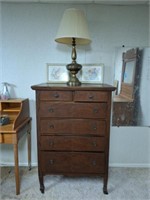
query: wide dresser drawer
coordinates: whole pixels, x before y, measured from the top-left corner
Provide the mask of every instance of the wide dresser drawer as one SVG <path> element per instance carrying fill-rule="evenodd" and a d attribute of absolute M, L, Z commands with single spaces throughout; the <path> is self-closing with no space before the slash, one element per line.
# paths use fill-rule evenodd
<path fill-rule="evenodd" d="M 41 164 L 42 173 L 46 174 L 48 173 L 52 174 L 63 173 L 90 173 L 94 174 L 99 173 L 104 173 L 105 163 L 105 158 L 104 153 L 87 153 L 79 152 L 81 153 L 75 152 L 42 152 L 41 155 L 41 160 L 42 166 Z"/>
<path fill-rule="evenodd" d="M 55 134 L 60 135 L 58 134 L 81 135 L 96 135 L 101 136 L 105 135 L 106 129 L 106 123 L 104 120 L 92 119 L 60 119 L 54 118 L 56 119 L 51 118 L 47 119 L 43 118 L 45 119 L 41 119 L 40 124 L 40 132 L 42 135 L 47 134 Z"/>
<path fill-rule="evenodd" d="M 105 138 L 103 137 L 86 137 L 80 136 L 82 137 L 72 136 L 41 136 L 40 139 L 40 150 L 60 151 L 97 151 L 104 151 L 105 149 Z"/>
<path fill-rule="evenodd" d="M 45 102 L 41 101 L 40 104 L 39 116 L 42 117 L 57 117 L 57 118 L 61 117 L 80 118 L 106 118 L 107 114 L 107 103 L 69 103 L 70 102 L 59 103 Z"/>

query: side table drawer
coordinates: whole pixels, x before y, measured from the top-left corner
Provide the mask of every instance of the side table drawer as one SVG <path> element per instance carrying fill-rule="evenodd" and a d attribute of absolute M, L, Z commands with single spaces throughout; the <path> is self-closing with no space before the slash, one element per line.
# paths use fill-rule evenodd
<path fill-rule="evenodd" d="M 44 100 L 57 101 L 72 101 L 72 92 L 70 91 L 40 91 L 40 100 Z"/>
<path fill-rule="evenodd" d="M 104 151 L 105 147 L 105 138 L 103 137 L 86 137 L 68 136 L 41 136 L 40 139 L 40 149 L 43 150 L 49 150 L 54 151 L 52 150 L 69 151 Z"/>
<path fill-rule="evenodd" d="M 106 123 L 104 120 L 92 119 L 54 119 L 48 118 L 50 119 L 41 119 L 40 127 L 40 131 L 42 135 L 47 134 L 57 134 L 57 135 L 62 134 L 73 135 L 71 134 L 78 135 L 96 135 L 101 136 L 105 135 L 106 129 Z"/>
<path fill-rule="evenodd" d="M 0 133 L 0 143 L 3 143 L 3 134 Z"/>
<path fill-rule="evenodd" d="M 41 160 L 42 164 L 42 172 L 45 173 L 55 174 L 56 173 L 90 173 L 94 174 L 99 173 L 104 173 L 105 163 L 105 158 L 104 153 L 85 153 L 79 152 L 81 153 L 74 152 L 68 153 L 70 152 L 42 152 Z"/>

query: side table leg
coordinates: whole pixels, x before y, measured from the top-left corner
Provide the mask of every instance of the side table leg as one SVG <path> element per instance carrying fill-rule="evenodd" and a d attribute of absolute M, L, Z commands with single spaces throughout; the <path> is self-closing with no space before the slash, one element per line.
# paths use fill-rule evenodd
<path fill-rule="evenodd" d="M 31 122 L 29 122 L 29 130 L 27 132 L 28 148 L 28 167 L 30 171 L 31 169 Z"/>
<path fill-rule="evenodd" d="M 15 167 L 15 174 L 16 188 L 16 195 L 20 194 L 20 185 L 19 172 L 18 157 L 18 144 L 14 144 L 14 153 Z"/>

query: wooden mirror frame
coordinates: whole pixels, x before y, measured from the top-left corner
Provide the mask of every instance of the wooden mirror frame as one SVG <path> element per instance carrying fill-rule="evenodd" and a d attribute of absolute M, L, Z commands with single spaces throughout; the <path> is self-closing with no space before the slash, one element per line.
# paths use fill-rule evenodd
<path fill-rule="evenodd" d="M 120 96 L 121 96 L 129 100 L 130 101 L 134 101 L 134 91 L 136 84 L 136 70 L 138 63 L 139 53 L 139 49 L 137 48 L 133 49 L 128 50 L 126 53 L 123 53 L 123 63 L 122 70 L 121 87 Z M 131 83 L 125 83 L 124 81 L 126 66 L 128 62 L 132 62 L 130 61 L 135 61 L 133 72 L 132 80 Z"/>

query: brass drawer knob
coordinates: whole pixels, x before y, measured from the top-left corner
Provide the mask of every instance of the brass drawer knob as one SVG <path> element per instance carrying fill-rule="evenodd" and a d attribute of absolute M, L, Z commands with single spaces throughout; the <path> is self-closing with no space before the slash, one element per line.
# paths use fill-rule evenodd
<path fill-rule="evenodd" d="M 51 124 L 50 123 L 49 128 L 53 129 L 55 127 L 53 126 L 55 125 Z"/>
<path fill-rule="evenodd" d="M 98 109 L 96 108 L 94 108 L 93 111 L 94 113 L 98 113 Z"/>
<path fill-rule="evenodd" d="M 96 166 L 96 160 L 93 160 L 92 163 L 93 166 Z"/>
<path fill-rule="evenodd" d="M 48 110 L 51 114 L 52 112 L 53 114 L 54 110 L 53 108 L 49 108 Z"/>
<path fill-rule="evenodd" d="M 91 99 L 94 99 L 94 97 L 95 96 L 91 95 L 90 94 L 89 99 L 93 100 Z"/>
<path fill-rule="evenodd" d="M 51 159 L 49 162 L 50 165 L 53 165 L 54 163 L 53 159 L 52 161 Z"/>
<path fill-rule="evenodd" d="M 93 141 L 92 144 L 95 148 L 97 146 L 96 141 Z"/>
<path fill-rule="evenodd" d="M 49 146 L 53 146 L 54 144 L 54 142 L 50 140 L 49 142 Z"/>
<path fill-rule="evenodd" d="M 55 93 L 54 96 L 55 98 L 59 98 L 59 94 L 57 93 Z"/>
<path fill-rule="evenodd" d="M 93 130 L 97 130 L 97 128 L 94 124 L 93 129 Z"/>

